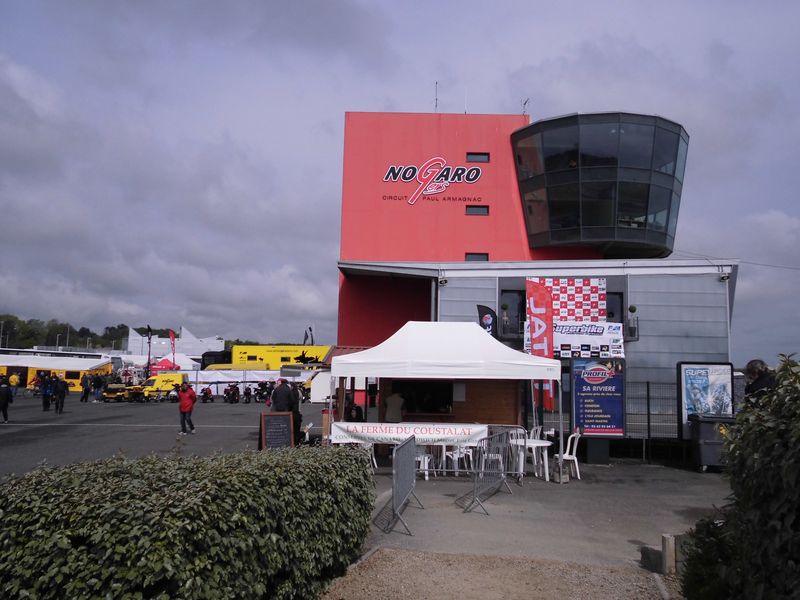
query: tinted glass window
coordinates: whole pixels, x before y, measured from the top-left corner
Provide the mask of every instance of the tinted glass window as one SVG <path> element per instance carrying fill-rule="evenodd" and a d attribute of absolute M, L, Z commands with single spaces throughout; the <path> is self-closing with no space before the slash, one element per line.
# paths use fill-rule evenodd
<path fill-rule="evenodd" d="M 575 184 L 556 186 L 548 188 L 548 205 L 550 220 L 551 230 L 577 228 L 579 224 L 579 199 L 578 192 L 579 186 Z"/>
<path fill-rule="evenodd" d="M 489 207 L 485 205 L 467 205 L 465 212 L 466 215 L 483 216 L 489 215 Z"/>
<path fill-rule="evenodd" d="M 665 232 L 667 225 L 667 220 L 672 192 L 668 189 L 653 185 L 650 191 L 650 195 L 648 211 L 648 229 Z"/>
<path fill-rule="evenodd" d="M 604 124 L 585 124 L 580 126 L 580 140 L 581 162 L 582 167 L 601 166 L 616 166 L 618 158 L 619 126 L 617 123 L 606 123 Z"/>
<path fill-rule="evenodd" d="M 516 144 L 516 156 L 518 175 L 518 179 L 526 179 L 543 173 L 543 159 L 542 152 L 541 133 L 534 134 L 536 135 L 521 139 Z"/>
<path fill-rule="evenodd" d="M 482 261 L 489 261 L 488 253 L 465 253 L 465 261 L 471 262 Z"/>
<path fill-rule="evenodd" d="M 678 180 L 683 181 L 685 168 L 686 164 L 687 153 L 688 147 L 686 142 L 681 138 L 679 142 L 677 162 L 675 175 Z"/>
<path fill-rule="evenodd" d="M 486 163 L 490 162 L 490 153 L 468 152 L 466 155 L 466 162 L 481 162 Z"/>
<path fill-rule="evenodd" d="M 617 218 L 617 224 L 620 227 L 639 228 L 644 228 L 646 223 L 648 200 L 649 186 L 645 184 L 623 182 L 619 184 Z"/>
<path fill-rule="evenodd" d="M 650 125 L 637 125 L 623 122 L 620 126 L 620 143 L 619 156 L 620 166 L 625 167 L 631 167 L 649 169 L 651 165 L 652 154 L 653 150 L 654 127 Z"/>
<path fill-rule="evenodd" d="M 528 231 L 532 234 L 544 232 L 549 229 L 549 223 L 546 190 L 540 189 L 525 193 L 524 197 L 524 201 L 526 208 L 526 216 L 528 224 Z"/>
<path fill-rule="evenodd" d="M 581 218 L 583 227 L 613 226 L 614 222 L 614 197 L 616 184 L 612 183 L 584 183 L 582 186 L 582 195 Z"/>
<path fill-rule="evenodd" d="M 680 199 L 678 195 L 673 192 L 672 194 L 669 218 L 668 225 L 668 234 L 674 235 L 676 228 L 679 210 L 680 203 Z"/>
<path fill-rule="evenodd" d="M 679 135 L 658 127 L 656 130 L 653 163 L 653 170 L 674 176 L 677 157 Z"/>
<path fill-rule="evenodd" d="M 575 168 L 578 166 L 578 125 L 570 126 L 547 130 L 542 133 L 545 169 L 548 171 Z"/>

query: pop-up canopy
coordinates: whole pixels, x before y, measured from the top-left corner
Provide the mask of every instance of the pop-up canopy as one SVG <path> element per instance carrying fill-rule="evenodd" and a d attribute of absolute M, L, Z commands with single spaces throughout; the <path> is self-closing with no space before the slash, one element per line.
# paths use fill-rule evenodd
<path fill-rule="evenodd" d="M 468 322 L 422 322 L 410 321 L 383 343 L 364 351 L 334 357 L 332 361 L 332 377 L 367 377 L 433 379 L 482 379 L 549 380 L 560 378 L 561 365 L 559 361 L 530 355 L 511 349 L 495 339 L 476 323 Z"/>

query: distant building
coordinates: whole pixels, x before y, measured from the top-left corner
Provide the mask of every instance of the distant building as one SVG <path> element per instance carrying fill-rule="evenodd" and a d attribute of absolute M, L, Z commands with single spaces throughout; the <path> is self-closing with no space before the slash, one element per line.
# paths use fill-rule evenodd
<path fill-rule="evenodd" d="M 203 353 L 210 351 L 224 351 L 224 339 L 219 336 L 215 336 L 204 338 L 199 338 L 195 336 L 184 327 L 181 327 L 175 341 L 175 353 L 181 353 L 199 361 Z M 130 325 L 127 343 L 127 350 L 129 354 L 140 355 L 148 355 L 148 343 L 147 336 L 138 334 Z M 163 338 L 153 334 L 150 341 L 150 351 L 151 357 L 160 357 L 172 355 L 171 341 L 169 337 Z"/>

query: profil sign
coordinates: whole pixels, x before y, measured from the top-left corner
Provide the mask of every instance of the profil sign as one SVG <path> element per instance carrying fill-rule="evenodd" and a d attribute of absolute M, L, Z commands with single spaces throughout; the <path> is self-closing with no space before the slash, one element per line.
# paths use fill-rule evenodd
<path fill-rule="evenodd" d="M 449 166 L 443 157 L 433 157 L 418 167 L 414 165 L 389 165 L 383 179 L 384 182 L 394 182 L 401 181 L 407 183 L 414 182 L 418 184 L 417 188 L 408 198 L 407 203 L 413 205 L 422 196 L 429 196 L 439 194 L 447 190 L 450 184 L 455 183 L 473 184 L 480 179 L 482 172 L 479 167 Z"/>

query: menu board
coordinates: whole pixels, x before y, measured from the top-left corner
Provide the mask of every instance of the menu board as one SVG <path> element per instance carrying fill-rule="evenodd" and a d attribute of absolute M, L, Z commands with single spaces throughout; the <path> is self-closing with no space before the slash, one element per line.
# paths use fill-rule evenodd
<path fill-rule="evenodd" d="M 625 425 L 624 378 L 624 360 L 619 358 L 602 360 L 574 358 L 572 362 L 574 426 L 586 436 L 609 437 L 624 437 Z"/>
<path fill-rule="evenodd" d="M 261 414 L 259 438 L 259 450 L 267 448 L 272 448 L 293 447 L 294 443 L 293 434 L 294 430 L 293 423 L 293 412 L 270 412 Z"/>

